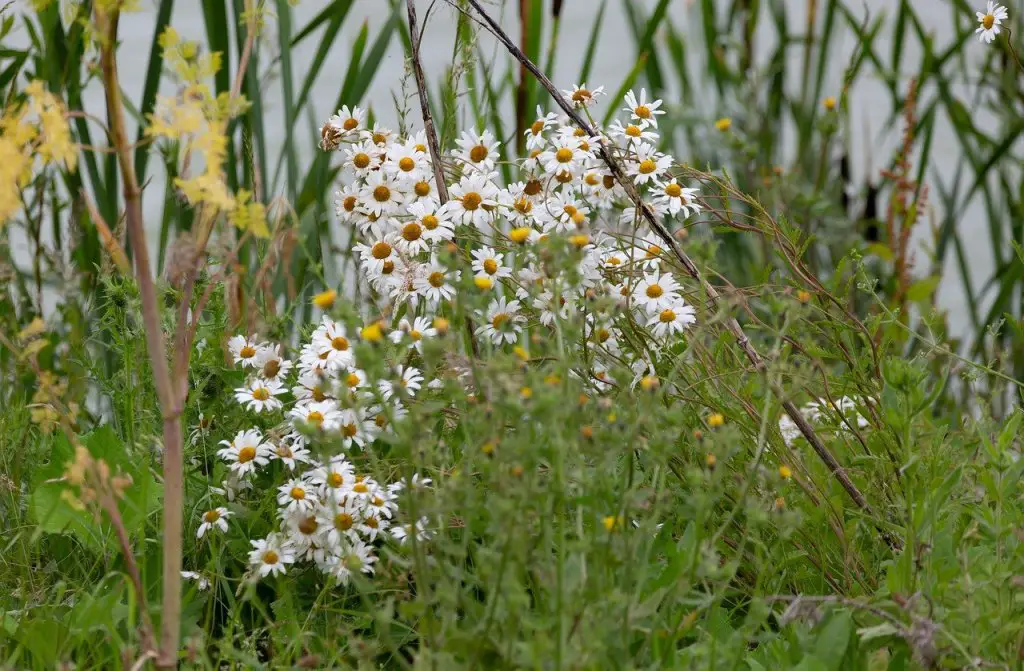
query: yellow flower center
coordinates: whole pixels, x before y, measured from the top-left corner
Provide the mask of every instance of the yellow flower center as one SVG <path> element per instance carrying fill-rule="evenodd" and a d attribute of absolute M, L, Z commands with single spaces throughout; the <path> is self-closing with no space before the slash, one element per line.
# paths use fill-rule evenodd
<path fill-rule="evenodd" d="M 670 183 L 665 186 L 664 191 L 669 197 L 674 198 L 679 198 L 682 194 L 682 189 L 680 185 L 676 183 Z"/>
<path fill-rule="evenodd" d="M 377 529 L 379 525 L 378 521 L 375 517 L 370 517 L 366 518 L 364 522 L 365 525 L 373 529 Z"/>
<path fill-rule="evenodd" d="M 417 143 L 414 147 L 415 150 L 421 152 L 425 152 L 427 151 L 427 147 L 421 143 Z"/>
<path fill-rule="evenodd" d="M 648 119 L 652 117 L 652 113 L 649 107 L 645 105 L 639 105 L 632 110 L 636 116 L 642 119 Z"/>
<path fill-rule="evenodd" d="M 489 153 L 488 148 L 481 144 L 471 147 L 469 154 L 470 159 L 474 162 L 480 162 L 486 159 Z"/>
<path fill-rule="evenodd" d="M 642 174 L 649 174 L 655 172 L 657 168 L 656 164 L 653 160 L 649 159 L 644 159 L 639 165 L 639 172 Z"/>
<path fill-rule="evenodd" d="M 273 565 L 277 564 L 279 560 L 279 556 L 274 550 L 268 550 L 262 555 L 262 559 L 264 563 L 269 565 Z"/>
<path fill-rule="evenodd" d="M 564 213 L 568 215 L 571 219 L 577 212 L 577 208 L 574 205 L 570 204 L 565 204 L 563 208 Z"/>
<path fill-rule="evenodd" d="M 326 479 L 328 486 L 332 488 L 336 488 L 341 487 L 344 482 L 344 478 L 341 473 L 337 472 L 331 472 Z"/>
<path fill-rule="evenodd" d="M 378 414 L 374 419 L 375 423 L 378 427 L 383 429 L 387 424 L 387 417 L 383 414 Z"/>
<path fill-rule="evenodd" d="M 289 493 L 290 497 L 295 500 L 304 500 L 306 495 L 304 489 L 300 487 L 293 487 Z"/>
<path fill-rule="evenodd" d="M 564 184 L 571 182 L 573 180 L 573 176 L 571 172 L 567 170 L 562 170 L 555 175 L 555 178 L 559 183 Z"/>
<path fill-rule="evenodd" d="M 612 189 L 615 185 L 615 181 L 614 177 L 610 175 L 603 176 L 603 186 L 607 189 Z"/>
<path fill-rule="evenodd" d="M 482 197 L 476 192 L 468 192 L 462 196 L 462 202 L 464 209 L 471 211 L 478 209 L 482 202 Z"/>
<path fill-rule="evenodd" d="M 433 215 L 428 214 L 423 217 L 420 222 L 424 228 L 431 231 L 436 229 L 439 225 L 439 221 L 437 217 Z"/>
<path fill-rule="evenodd" d="M 331 344 L 332 348 L 338 351 L 346 351 L 349 347 L 349 342 L 345 337 L 341 336 L 337 336 L 331 340 Z"/>
<path fill-rule="evenodd" d="M 363 494 L 368 493 L 368 486 L 363 482 L 361 481 L 356 483 L 353 487 L 353 492 Z"/>
<path fill-rule="evenodd" d="M 393 250 L 388 243 L 382 241 L 374 244 L 371 251 L 373 257 L 378 260 L 382 260 L 388 258 Z"/>
<path fill-rule="evenodd" d="M 353 212 L 358 201 L 355 196 L 350 195 L 345 198 L 343 202 L 343 209 L 348 212 Z"/>
<path fill-rule="evenodd" d="M 625 127 L 625 135 L 636 138 L 637 137 L 641 137 L 642 133 L 642 129 L 635 125 L 631 124 Z"/>
<path fill-rule="evenodd" d="M 525 198 L 520 198 L 515 201 L 513 205 L 515 210 L 523 214 L 527 214 L 531 212 L 533 207 L 533 202 Z"/>
<path fill-rule="evenodd" d="M 670 309 L 665 309 L 659 314 L 659 318 L 660 322 L 664 323 L 668 323 L 673 322 L 676 318 L 676 314 Z"/>
<path fill-rule="evenodd" d="M 474 283 L 477 288 L 483 290 L 488 290 L 493 287 L 493 281 L 488 277 L 482 277 L 478 276 L 474 278 Z"/>
<path fill-rule="evenodd" d="M 351 131 L 357 128 L 359 124 L 358 120 L 356 118 L 350 117 L 343 122 L 343 127 L 345 131 Z"/>
<path fill-rule="evenodd" d="M 531 229 L 527 227 L 521 227 L 510 230 L 509 236 L 512 241 L 518 244 L 524 243 L 530 235 Z"/>
<path fill-rule="evenodd" d="M 645 292 L 648 297 L 654 299 L 658 298 L 663 295 L 664 291 L 660 285 L 656 284 L 652 284 L 647 287 Z"/>
<path fill-rule="evenodd" d="M 249 446 L 240 449 L 238 455 L 238 463 L 247 463 L 253 460 L 256 456 L 256 448 Z"/>
<path fill-rule="evenodd" d="M 346 384 L 351 388 L 358 386 L 360 382 L 360 377 L 355 373 L 349 373 L 346 377 Z"/>
<path fill-rule="evenodd" d="M 387 186 L 381 185 L 375 188 L 373 192 L 374 199 L 379 202 L 386 202 L 390 199 L 391 195 L 390 189 Z"/>
<path fill-rule="evenodd" d="M 417 222 L 410 222 L 405 225 L 402 230 L 402 235 L 405 240 L 409 242 L 413 242 L 419 239 L 422 234 L 422 228 Z"/>
<path fill-rule="evenodd" d="M 270 393 L 268 389 L 264 387 L 258 387 L 252 391 L 252 395 L 255 400 L 264 401 L 268 400 L 270 397 Z"/>
<path fill-rule="evenodd" d="M 660 247 L 652 244 L 653 245 L 648 246 L 646 252 L 646 258 L 656 258 L 660 255 L 662 251 Z"/>
<path fill-rule="evenodd" d="M 988 14 L 983 17 L 982 22 L 983 27 L 987 30 L 991 30 L 994 25 L 995 21 L 995 16 L 991 14 Z"/>
<path fill-rule="evenodd" d="M 409 331 L 410 338 L 414 341 L 419 341 L 422 337 L 422 333 L 417 330 L 413 329 Z"/>
<path fill-rule="evenodd" d="M 559 148 L 555 153 L 555 158 L 557 162 L 563 163 L 567 163 L 571 161 L 573 157 L 573 153 L 571 149 L 565 148 Z"/>
<path fill-rule="evenodd" d="M 505 323 L 510 319 L 510 315 L 506 313 L 496 313 L 492 318 L 491 323 L 492 327 L 496 330 L 500 329 L 504 323 Z"/>
<path fill-rule="evenodd" d="M 439 271 L 435 271 L 428 276 L 428 282 L 431 286 L 435 288 L 439 288 L 443 286 L 444 282 L 444 274 Z"/>
<path fill-rule="evenodd" d="M 256 355 L 256 349 L 249 345 L 244 345 L 240 350 L 239 354 L 240 358 L 246 359 L 251 358 Z"/>
<path fill-rule="evenodd" d="M 584 103 L 592 98 L 592 94 L 589 90 L 581 88 L 573 92 L 572 96 L 572 100 L 577 103 Z"/>
<path fill-rule="evenodd" d="M 280 360 L 276 359 L 272 359 L 265 364 L 263 368 L 263 373 L 264 377 L 271 379 L 277 376 L 280 371 L 281 365 Z"/>
<path fill-rule="evenodd" d="M 493 275 L 499 270 L 499 266 L 496 260 L 491 258 L 487 258 L 482 264 L 483 268 L 488 274 Z"/>
<path fill-rule="evenodd" d="M 306 535 L 313 535 L 317 530 L 319 525 L 314 517 L 310 516 L 301 520 L 297 526 L 300 532 Z"/>
<path fill-rule="evenodd" d="M 597 341 L 600 343 L 605 343 L 610 337 L 610 332 L 606 329 L 602 327 L 598 329 L 596 333 Z"/>
<path fill-rule="evenodd" d="M 322 414 L 318 411 L 310 411 L 307 416 L 307 422 L 314 425 L 319 426 L 323 424 L 324 418 Z"/>
<path fill-rule="evenodd" d="M 221 515 L 218 510 L 210 510 L 204 513 L 203 520 L 208 523 L 213 523 L 220 519 Z"/>
<path fill-rule="evenodd" d="M 415 184 L 414 189 L 415 194 L 419 197 L 424 197 L 430 194 L 431 190 L 430 184 L 425 181 L 420 181 Z"/>
<path fill-rule="evenodd" d="M 601 181 L 599 176 L 595 173 L 588 173 L 585 177 L 585 182 L 590 186 L 597 186 Z"/>
<path fill-rule="evenodd" d="M 350 424 L 345 424 L 342 428 L 344 436 L 350 438 L 355 437 L 358 431 L 358 427 L 353 423 L 348 423 Z"/>
<path fill-rule="evenodd" d="M 534 135 L 539 135 L 543 131 L 545 124 L 544 120 L 538 119 L 531 125 L 530 130 Z"/>
<path fill-rule="evenodd" d="M 353 163 L 355 167 L 359 169 L 363 169 L 369 166 L 371 160 L 369 155 L 361 152 L 356 154 L 353 158 Z"/>
<path fill-rule="evenodd" d="M 405 172 L 408 172 L 413 170 L 415 166 L 415 162 L 412 158 L 408 157 L 404 157 L 399 160 L 398 165 L 399 169 Z"/>
<path fill-rule="evenodd" d="M 354 521 L 352 516 L 347 513 L 343 512 L 337 514 L 334 518 L 333 523 L 335 528 L 340 531 L 348 531 L 353 525 Z"/>
<path fill-rule="evenodd" d="M 387 135 L 381 132 L 377 132 L 372 135 L 372 139 L 375 144 L 385 144 L 387 141 Z"/>
<path fill-rule="evenodd" d="M 607 265 L 616 266 L 622 264 L 622 259 L 617 256 L 612 256 L 607 259 L 606 262 Z"/>

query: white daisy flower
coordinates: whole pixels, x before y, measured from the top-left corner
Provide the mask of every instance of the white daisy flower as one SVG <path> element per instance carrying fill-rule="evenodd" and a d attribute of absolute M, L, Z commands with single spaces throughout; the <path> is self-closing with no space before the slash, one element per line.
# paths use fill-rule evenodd
<path fill-rule="evenodd" d="M 489 130 L 485 130 L 481 133 L 471 130 L 462 133 L 460 138 L 455 141 L 459 149 L 452 151 L 453 156 L 465 166 L 473 170 L 487 174 L 492 170 L 500 156 L 499 150 L 500 142 L 496 141 L 493 135 Z"/>
<path fill-rule="evenodd" d="M 590 107 L 597 103 L 597 97 L 604 94 L 604 87 L 602 86 L 592 90 L 586 88 L 585 81 L 583 84 L 575 85 L 572 90 L 563 90 L 562 92 L 568 102 L 576 107 Z"/>
<path fill-rule="evenodd" d="M 238 494 L 243 491 L 253 490 L 253 486 L 251 482 L 234 471 L 229 471 L 228 475 L 222 483 L 222 487 L 211 486 L 210 489 L 213 493 L 223 496 L 230 502 L 234 501 Z"/>
<path fill-rule="evenodd" d="M 489 277 L 492 281 L 496 281 L 501 278 L 512 276 L 512 269 L 503 265 L 503 261 L 504 255 L 487 246 L 484 246 L 479 249 L 471 251 L 472 260 L 471 267 L 476 276 L 480 276 Z"/>
<path fill-rule="evenodd" d="M 405 545 L 409 538 L 415 534 L 417 542 L 425 542 L 429 540 L 433 534 L 427 527 L 429 522 L 427 517 L 422 517 L 414 524 L 397 525 L 389 529 L 389 535 L 401 545 Z"/>
<path fill-rule="evenodd" d="M 297 559 L 305 559 L 315 562 L 325 561 L 328 553 L 327 543 L 324 538 L 325 530 L 316 513 L 319 511 L 301 511 L 289 514 L 283 519 L 282 530 L 286 533 L 288 541 L 293 549 Z"/>
<path fill-rule="evenodd" d="M 422 342 L 424 338 L 432 338 L 437 336 L 437 329 L 432 325 L 432 321 L 425 317 L 417 317 L 411 322 L 406 319 L 402 319 L 399 323 L 399 328 L 389 333 L 389 338 L 396 344 L 408 339 L 409 346 L 422 354 Z"/>
<path fill-rule="evenodd" d="M 337 549 L 357 541 L 359 537 L 357 528 L 362 522 L 363 517 L 361 504 L 353 498 L 333 499 L 319 508 L 317 512 L 317 519 L 323 531 L 323 537 L 328 548 Z"/>
<path fill-rule="evenodd" d="M 649 315 L 673 306 L 681 300 L 678 294 L 679 285 L 670 273 L 656 273 L 645 274 L 643 278 L 635 287 L 633 293 L 633 299 L 634 303 L 644 308 Z"/>
<path fill-rule="evenodd" d="M 230 470 L 240 477 L 244 477 L 268 463 L 272 447 L 263 441 L 262 435 L 256 428 L 239 432 L 232 441 L 223 440 L 219 443 L 226 446 L 218 451 L 217 455 L 229 463 Z"/>
<path fill-rule="evenodd" d="M 345 222 L 351 221 L 356 218 L 360 206 L 359 195 L 359 187 L 355 184 L 350 184 L 343 187 L 335 193 L 335 199 L 336 213 L 340 221 Z"/>
<path fill-rule="evenodd" d="M 544 114 L 542 108 L 538 105 L 536 110 L 537 114 L 537 118 L 524 133 L 526 140 L 526 144 L 527 150 L 542 149 L 547 141 L 543 133 L 556 123 L 558 118 L 557 114 L 553 113 Z"/>
<path fill-rule="evenodd" d="M 645 127 L 649 125 L 657 128 L 657 115 L 661 115 L 665 114 L 665 110 L 660 110 L 662 103 L 660 99 L 649 102 L 646 101 L 646 90 L 642 87 L 639 100 L 632 89 L 625 94 L 625 100 L 627 107 L 623 110 L 630 113 L 632 119 L 636 120 L 641 127 Z"/>
<path fill-rule="evenodd" d="M 228 528 L 227 520 L 233 515 L 233 512 L 224 507 L 218 507 L 204 512 L 201 518 L 202 522 L 197 531 L 197 538 L 201 538 L 211 529 L 216 528 L 223 532 L 227 532 Z"/>
<path fill-rule="evenodd" d="M 312 484 L 306 478 L 294 478 L 278 487 L 277 503 L 288 513 L 305 512 L 313 511 L 318 502 L 317 497 Z"/>
<path fill-rule="evenodd" d="M 444 206 L 446 215 L 450 216 L 457 224 L 472 225 L 483 231 L 494 217 L 492 213 L 498 204 L 499 189 L 492 180 L 494 173 L 474 173 L 463 177 L 458 184 L 453 184 L 450 188 L 451 199 Z"/>
<path fill-rule="evenodd" d="M 332 400 L 326 400 L 321 402 L 312 402 L 292 409 L 289 414 L 295 424 L 303 424 L 311 428 L 326 431 L 332 431 L 338 428 L 341 415 L 337 402 Z"/>
<path fill-rule="evenodd" d="M 992 42 L 1001 31 L 1000 27 L 1003 21 L 1007 21 L 1009 17 L 1006 7 L 989 0 L 985 12 L 976 12 L 977 20 L 980 24 L 975 33 L 979 35 L 979 41 L 983 41 L 987 44 Z"/>
<path fill-rule="evenodd" d="M 480 315 L 485 318 L 486 323 L 475 330 L 476 335 L 485 337 L 497 345 L 505 343 L 511 344 L 517 341 L 522 330 L 522 323 L 526 320 L 519 314 L 520 304 L 518 300 L 508 302 L 503 296 L 492 301 L 485 315 Z"/>
<path fill-rule="evenodd" d="M 331 380 L 323 374 L 323 369 L 301 373 L 297 379 L 298 384 L 291 389 L 293 395 L 299 403 L 304 404 L 310 402 L 320 402 L 334 399 Z M 313 355 L 316 362 L 323 361 L 318 355 Z"/>
<path fill-rule="evenodd" d="M 656 180 L 658 176 L 668 170 L 674 161 L 670 155 L 659 153 L 654 146 L 648 143 L 640 143 L 635 150 L 635 156 L 631 156 L 627 164 L 627 174 L 632 175 L 636 184 L 644 184 Z"/>
<path fill-rule="evenodd" d="M 281 534 L 273 533 L 262 539 L 249 541 L 254 548 L 249 554 L 249 562 L 258 573 L 261 578 L 269 575 L 284 574 L 287 569 L 287 565 L 295 562 L 294 550 Z"/>
<path fill-rule="evenodd" d="M 365 181 L 360 193 L 361 210 L 368 214 L 383 217 L 389 216 L 400 212 L 405 199 L 401 185 L 382 171 L 378 170 L 370 173 L 366 176 Z"/>
<path fill-rule="evenodd" d="M 211 584 L 208 578 L 199 573 L 191 571 L 181 571 L 180 574 L 184 579 L 195 581 L 197 584 L 197 589 L 200 591 L 205 591 L 209 588 Z"/>
<path fill-rule="evenodd" d="M 415 396 L 417 391 L 420 389 L 424 378 L 420 371 L 414 367 L 400 364 L 395 367 L 394 371 L 396 376 L 396 380 L 382 380 L 378 381 L 378 389 L 383 399 L 387 401 L 396 395 L 406 394 L 409 396 Z"/>
<path fill-rule="evenodd" d="M 286 393 L 286 389 L 280 381 L 257 378 L 251 382 L 248 386 L 235 389 L 235 397 L 237 402 L 250 410 L 260 413 L 265 411 L 272 412 L 283 407 L 283 402 L 275 396 Z"/>
<path fill-rule="evenodd" d="M 666 339 L 685 330 L 688 326 L 696 322 L 695 309 L 680 299 L 678 302 L 662 309 L 650 316 L 647 323 L 656 337 Z"/>
<path fill-rule="evenodd" d="M 281 380 L 282 381 L 293 367 L 293 363 L 281 355 L 281 349 L 280 345 L 267 345 L 259 350 L 256 357 L 255 366 L 258 372 L 257 374 L 261 379 L 269 381 Z"/>
<path fill-rule="evenodd" d="M 346 105 L 339 110 L 337 114 L 330 117 L 329 123 L 345 133 L 356 133 L 366 128 L 366 111 L 358 107 L 354 106 L 350 107 Z"/>
<path fill-rule="evenodd" d="M 355 482 L 354 467 L 344 456 L 336 455 L 327 462 L 319 466 L 308 473 L 310 481 L 317 489 L 318 495 L 326 501 L 340 501 L 344 499 Z"/>
<path fill-rule="evenodd" d="M 456 293 L 453 283 L 458 281 L 460 275 L 459 271 L 452 271 L 432 260 L 429 264 L 425 264 L 424 273 L 416 277 L 414 286 L 417 292 L 435 305 L 443 301 L 451 301 Z"/>
<path fill-rule="evenodd" d="M 655 181 L 655 200 L 666 206 L 669 213 L 674 216 L 681 211 L 684 218 L 700 212 L 702 207 L 696 202 L 695 196 L 699 191 L 695 188 L 688 188 L 680 186 L 675 177 L 668 181 Z"/>
<path fill-rule="evenodd" d="M 273 447 L 270 456 L 270 460 L 280 460 L 289 470 L 294 471 L 297 465 L 301 463 L 310 463 L 311 457 L 308 449 L 303 445 L 301 440 L 295 440 L 288 437 Z"/>
<path fill-rule="evenodd" d="M 608 129 L 608 136 L 622 146 L 628 146 L 633 143 L 644 142 L 655 143 L 659 138 L 659 134 L 651 130 L 643 124 L 638 125 L 632 123 L 624 125 L 617 118 Z"/>
<path fill-rule="evenodd" d="M 329 367 L 333 369 L 345 368 L 354 364 L 354 353 L 351 347 L 344 325 L 324 315 L 319 326 L 313 334 L 312 343 L 314 350 L 318 352 L 319 357 L 326 360 Z"/>
<path fill-rule="evenodd" d="M 566 173 L 572 176 L 576 175 L 582 167 L 587 158 L 588 154 L 580 148 L 579 140 L 571 135 L 560 134 L 551 140 L 550 147 L 537 157 L 545 172 L 550 175 L 556 175 Z"/>
<path fill-rule="evenodd" d="M 413 183 L 426 180 L 430 174 L 430 163 L 428 155 L 417 147 L 415 143 L 407 142 L 400 144 L 395 144 L 389 147 L 386 158 L 382 166 L 384 171 L 393 179 Z"/>
<path fill-rule="evenodd" d="M 369 512 L 364 505 L 364 515 L 361 521 L 357 523 L 356 528 L 360 535 L 364 537 L 371 542 L 375 541 L 379 534 L 387 532 L 390 526 L 389 520 Z"/>
<path fill-rule="evenodd" d="M 380 164 L 380 148 L 368 140 L 353 144 L 345 148 L 346 157 L 343 164 L 345 169 L 350 172 L 358 178 L 366 177 L 378 168 Z"/>
<path fill-rule="evenodd" d="M 257 356 L 264 346 L 241 335 L 237 335 L 228 340 L 228 347 L 236 365 L 240 364 L 243 367 L 255 367 L 257 364 Z"/>

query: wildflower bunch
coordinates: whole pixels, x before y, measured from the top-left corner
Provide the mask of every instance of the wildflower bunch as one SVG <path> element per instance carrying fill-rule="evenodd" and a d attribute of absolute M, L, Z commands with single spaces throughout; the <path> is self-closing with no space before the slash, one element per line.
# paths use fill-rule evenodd
<path fill-rule="evenodd" d="M 600 154 L 602 148 L 624 167 L 626 175 L 657 218 L 679 223 L 700 211 L 696 189 L 686 187 L 672 173 L 673 157 L 658 150 L 657 120 L 662 100 L 647 101 L 646 91 L 626 93 L 624 115 L 595 136 L 538 107 L 536 119 L 525 132 L 528 155 L 511 165 L 503 156 L 501 144 L 489 130 L 463 132 L 449 153 L 438 158 L 449 198 L 445 202 L 434 179 L 435 166 L 423 131 L 404 137 L 378 125 L 368 126 L 364 110 L 344 107 L 323 125 L 321 147 L 342 154 L 343 185 L 337 194 L 337 216 L 354 233 L 362 277 L 385 317 L 404 316 L 392 338 L 418 351 L 421 339 L 433 337 L 437 322 L 447 326 L 463 311 L 473 316 L 473 338 L 496 347 L 524 346 L 568 324 L 579 328 L 592 346 L 591 370 L 581 375 L 602 388 L 615 383 L 607 370 L 623 361 L 644 372 L 697 318 L 663 253 L 664 241 L 642 223 L 637 209 Z M 585 111 L 604 90 L 578 86 L 565 93 L 567 101 Z M 644 331 L 649 347 L 620 348 L 623 329 Z"/>

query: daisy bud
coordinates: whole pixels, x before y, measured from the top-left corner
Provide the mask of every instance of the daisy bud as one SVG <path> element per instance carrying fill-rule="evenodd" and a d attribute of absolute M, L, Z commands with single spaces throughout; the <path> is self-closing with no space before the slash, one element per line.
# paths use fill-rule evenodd
<path fill-rule="evenodd" d="M 827 111 L 834 111 L 836 107 L 837 102 L 835 97 L 830 96 L 823 99 L 823 105 Z"/>
<path fill-rule="evenodd" d="M 436 329 L 439 336 L 443 336 L 447 334 L 449 330 L 450 326 L 448 319 L 441 317 L 435 317 L 433 321 L 433 327 Z"/>
<path fill-rule="evenodd" d="M 779 475 L 784 479 L 789 480 L 792 476 L 792 472 L 790 468 L 785 465 L 781 465 L 778 470 Z"/>
<path fill-rule="evenodd" d="M 727 117 L 719 118 L 715 123 L 715 128 L 721 132 L 725 132 L 730 130 L 732 123 L 731 119 Z"/>
<path fill-rule="evenodd" d="M 528 239 L 532 230 L 527 227 L 519 227 L 512 229 L 509 233 L 509 237 L 514 243 L 521 244 L 525 243 Z"/>
<path fill-rule="evenodd" d="M 584 425 L 580 430 L 580 434 L 583 439 L 588 440 L 593 439 L 594 431 L 592 427 L 588 425 Z"/>
<path fill-rule="evenodd" d="M 584 234 L 578 234 L 569 236 L 568 241 L 579 249 L 587 245 L 590 241 L 589 235 Z"/>
<path fill-rule="evenodd" d="M 533 395 L 533 391 L 529 386 L 525 386 L 520 389 L 519 393 L 521 400 L 527 401 L 531 399 Z"/>
<path fill-rule="evenodd" d="M 717 462 L 717 458 L 713 453 L 708 453 L 705 458 L 705 462 L 708 467 L 713 469 Z"/>
<path fill-rule="evenodd" d="M 557 386 L 562 381 L 559 375 L 553 374 L 549 374 L 544 378 L 544 382 L 549 385 L 553 386 Z"/>
<path fill-rule="evenodd" d="M 482 445 L 481 450 L 484 454 L 488 456 L 492 455 L 495 450 L 497 446 L 495 441 L 491 440 L 486 442 Z"/>
<path fill-rule="evenodd" d="M 607 532 L 611 532 L 622 528 L 623 520 L 622 516 L 607 516 L 602 519 L 602 523 Z"/>
<path fill-rule="evenodd" d="M 338 293 L 332 289 L 316 294 L 312 300 L 313 305 L 323 310 L 329 310 L 334 304 Z"/>
<path fill-rule="evenodd" d="M 383 330 L 379 322 L 375 322 L 363 327 L 360 332 L 361 339 L 367 342 L 375 343 L 380 342 L 383 338 Z"/>
<path fill-rule="evenodd" d="M 805 290 L 799 290 L 796 295 L 797 299 L 801 302 L 807 302 L 811 299 L 811 294 Z"/>
<path fill-rule="evenodd" d="M 716 428 L 724 425 L 725 421 L 724 416 L 720 413 L 714 413 L 708 417 L 708 425 L 713 428 Z"/>
<path fill-rule="evenodd" d="M 490 290 L 493 286 L 494 282 L 489 277 L 483 276 L 474 277 L 474 283 L 476 287 L 482 291 L 486 291 Z"/>
<path fill-rule="evenodd" d="M 654 392 L 659 388 L 660 382 L 657 376 L 651 375 L 643 377 L 640 382 L 640 385 L 643 390 L 649 392 Z"/>

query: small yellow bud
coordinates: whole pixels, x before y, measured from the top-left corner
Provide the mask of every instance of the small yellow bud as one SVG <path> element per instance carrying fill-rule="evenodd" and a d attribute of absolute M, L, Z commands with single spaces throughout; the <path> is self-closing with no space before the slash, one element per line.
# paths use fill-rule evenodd
<path fill-rule="evenodd" d="M 332 289 L 317 294 L 312 298 L 313 305 L 323 310 L 329 310 L 334 304 L 337 297 L 337 292 Z"/>
<path fill-rule="evenodd" d="M 647 375 L 642 378 L 640 382 L 640 386 L 644 391 L 651 392 L 655 391 L 660 387 L 660 382 L 657 376 L 651 375 Z"/>
<path fill-rule="evenodd" d="M 509 233 L 509 238 L 514 242 L 518 244 L 524 244 L 528 239 L 532 230 L 526 226 L 512 229 Z"/>
<path fill-rule="evenodd" d="M 706 465 L 710 468 L 714 468 L 717 462 L 717 458 L 713 453 L 708 453 L 705 458 Z"/>
<path fill-rule="evenodd" d="M 560 384 L 561 380 L 560 376 L 554 374 L 550 374 L 544 377 L 544 382 L 547 384 L 553 386 Z"/>
<path fill-rule="evenodd" d="M 436 329 L 439 336 L 445 336 L 449 330 L 450 326 L 449 320 L 443 317 L 435 317 L 433 321 L 433 327 Z"/>
<path fill-rule="evenodd" d="M 361 330 L 360 335 L 362 340 L 373 343 L 380 342 L 383 338 L 383 330 L 379 322 L 375 322 L 365 326 Z"/>
<path fill-rule="evenodd" d="M 524 468 L 520 465 L 514 465 L 510 471 L 511 475 L 518 478 L 522 476 L 524 472 Z"/>
<path fill-rule="evenodd" d="M 718 131 L 724 132 L 728 131 L 731 127 L 732 123 L 731 119 L 727 117 L 724 117 L 719 119 L 715 122 L 715 126 Z"/>
<path fill-rule="evenodd" d="M 797 299 L 801 302 L 807 302 L 811 299 L 811 294 L 805 290 L 798 290 L 796 295 Z"/>
<path fill-rule="evenodd" d="M 519 394 L 522 400 L 528 400 L 532 398 L 533 394 L 533 390 L 527 386 L 525 386 L 520 389 Z"/>
<path fill-rule="evenodd" d="M 587 245 L 590 241 L 589 235 L 584 234 L 576 234 L 568 237 L 569 242 L 578 248 L 581 248 Z"/>
<path fill-rule="evenodd" d="M 708 417 L 708 423 L 710 427 L 715 428 L 722 426 L 725 422 L 724 416 L 720 413 L 714 413 Z"/>
<path fill-rule="evenodd" d="M 792 476 L 792 471 L 789 467 L 785 465 L 781 465 L 778 469 L 779 476 L 785 479 L 789 480 Z"/>
<path fill-rule="evenodd" d="M 516 357 L 523 361 L 527 361 L 530 357 L 526 349 L 521 346 L 517 345 L 513 348 L 513 352 Z"/>
<path fill-rule="evenodd" d="M 824 106 L 827 111 L 834 111 L 836 107 L 837 103 L 836 98 L 832 96 L 824 98 L 823 103 Z"/>
<path fill-rule="evenodd" d="M 593 428 L 589 425 L 584 425 L 580 430 L 580 434 L 583 439 L 587 440 L 591 440 L 594 436 L 594 432 Z"/>
<path fill-rule="evenodd" d="M 488 456 L 492 455 L 495 450 L 497 446 L 495 441 L 487 441 L 482 445 L 481 450 L 484 454 Z"/>
<path fill-rule="evenodd" d="M 606 516 L 602 519 L 602 523 L 607 532 L 611 532 L 620 529 L 623 523 L 623 516 Z"/>
<path fill-rule="evenodd" d="M 477 288 L 483 291 L 489 290 L 493 287 L 494 283 L 489 277 L 483 276 L 474 277 L 474 283 Z"/>

